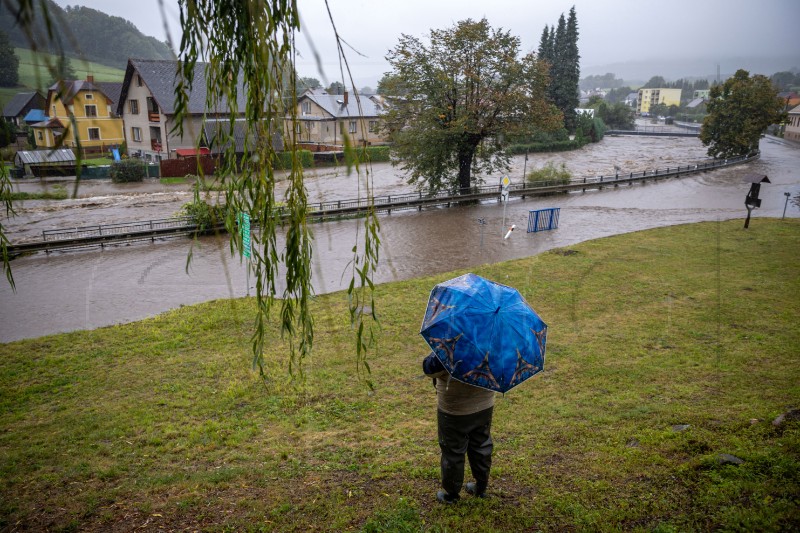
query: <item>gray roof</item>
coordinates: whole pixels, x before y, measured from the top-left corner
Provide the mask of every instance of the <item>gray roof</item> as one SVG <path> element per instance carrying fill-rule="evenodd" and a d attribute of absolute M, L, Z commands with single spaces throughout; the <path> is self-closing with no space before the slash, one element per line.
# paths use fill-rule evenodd
<path fill-rule="evenodd" d="M 345 95 L 340 95 L 318 94 L 314 93 L 310 94 L 306 93 L 298 99 L 298 103 L 307 99 L 313 101 L 323 109 L 329 116 L 334 118 L 361 117 L 377 117 L 383 113 L 383 108 L 373 100 L 367 97 L 360 96 L 358 100 L 353 95 L 348 95 L 347 101 L 347 105 L 344 105 Z M 306 115 L 298 119 L 318 120 L 322 117 L 311 115 Z M 359 110 L 359 99 L 360 101 L 361 110 Z"/>
<path fill-rule="evenodd" d="M 48 149 L 44 150 L 24 151 L 17 152 L 15 159 L 17 165 L 22 164 L 31 165 L 50 164 L 52 165 L 62 163 L 75 163 L 76 159 L 75 155 L 71 149 L 65 148 L 52 150 Z"/>
<path fill-rule="evenodd" d="M 687 108 L 694 108 L 698 106 L 703 103 L 705 99 L 701 97 L 699 97 L 694 99 L 687 104 L 686 105 Z"/>
<path fill-rule="evenodd" d="M 122 83 L 118 82 L 92 82 L 85 80 L 67 80 L 53 84 L 48 91 L 58 93 L 58 91 L 63 89 L 63 93 L 61 94 L 60 98 L 64 104 L 68 105 L 80 91 L 98 91 L 108 98 L 111 102 L 115 104 L 119 102 L 120 94 Z"/>
<path fill-rule="evenodd" d="M 43 101 L 44 99 L 39 93 L 34 91 L 35 92 L 26 92 L 18 93 L 12 97 L 10 101 L 3 107 L 3 116 L 8 117 L 16 117 L 22 114 L 22 113 L 32 100 L 38 95 Z M 42 107 L 43 108 L 45 104 L 43 102 Z"/>
<path fill-rule="evenodd" d="M 144 84 L 150 92 L 162 112 L 166 115 L 175 115 L 175 95 L 179 79 L 178 74 L 181 62 L 174 60 L 153 60 L 129 59 L 119 101 L 117 107 L 117 113 L 122 115 L 124 108 L 123 104 L 127 97 L 128 89 L 136 72 L 140 75 Z M 203 114 L 207 112 L 206 105 L 206 70 L 207 64 L 198 62 L 195 67 L 191 93 L 189 95 L 188 114 Z M 240 113 L 245 112 L 245 92 L 241 80 L 238 85 L 237 98 L 237 106 Z M 228 114 L 227 102 L 222 102 L 219 109 L 221 114 Z"/>
<path fill-rule="evenodd" d="M 789 111 L 789 114 L 800 114 L 800 104 Z"/>
<path fill-rule="evenodd" d="M 122 86 L 122 82 L 95 82 L 94 85 L 109 99 L 115 104 L 119 103 L 121 94 Z"/>

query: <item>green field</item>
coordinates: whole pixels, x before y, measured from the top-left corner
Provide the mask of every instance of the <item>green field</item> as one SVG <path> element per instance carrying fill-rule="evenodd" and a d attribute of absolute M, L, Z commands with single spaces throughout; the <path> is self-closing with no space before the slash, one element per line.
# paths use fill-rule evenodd
<path fill-rule="evenodd" d="M 15 53 L 19 59 L 19 87 L 11 89 L 7 88 L 0 89 L 0 107 L 4 106 L 15 94 L 39 89 L 44 96 L 54 77 L 47 66 L 55 64 L 56 56 L 44 53 L 35 53 L 29 49 L 15 48 Z M 120 69 L 72 58 L 71 65 L 78 79 L 86 79 L 86 75 L 93 75 L 96 81 L 123 81 L 125 72 Z"/>
<path fill-rule="evenodd" d="M 800 219 L 754 219 L 745 231 L 741 220 L 674 226 L 596 240 L 515 261 L 476 268 L 473 272 L 518 288 L 549 325 L 545 371 L 497 400 L 494 422 L 495 454 L 488 499 L 463 498 L 456 506 L 435 503 L 439 475 L 434 388 L 419 374 L 426 347 L 417 333 L 431 286 L 463 271 L 377 286 L 378 353 L 370 359 L 372 392 L 355 375 L 355 343 L 344 292 L 315 297 L 315 354 L 305 362 L 305 385 L 292 385 L 288 379 L 287 348 L 276 327 L 268 333 L 266 381 L 250 368 L 254 299 L 221 300 L 182 308 L 135 323 L 4 344 L 0 343 L 0 530 L 77 531 L 184 530 L 219 531 L 791 531 L 800 528 L 800 415 L 775 425 L 772 420 L 800 404 Z"/>

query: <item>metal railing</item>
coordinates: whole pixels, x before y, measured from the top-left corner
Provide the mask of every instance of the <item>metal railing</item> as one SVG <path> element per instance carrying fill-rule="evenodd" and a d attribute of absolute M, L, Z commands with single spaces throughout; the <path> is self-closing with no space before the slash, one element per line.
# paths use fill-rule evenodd
<path fill-rule="evenodd" d="M 156 230 L 171 229 L 183 229 L 189 227 L 194 227 L 194 219 L 190 217 L 177 217 L 173 218 L 153 220 L 129 223 L 122 223 L 88 226 L 65 229 L 42 230 L 42 240 L 48 242 L 71 239 L 92 238 L 117 235 L 128 235 L 132 233 L 152 232 Z"/>
<path fill-rule="evenodd" d="M 42 241 L 9 245 L 9 253 L 14 254 L 44 250 L 71 249 L 88 246 L 101 246 L 115 242 L 128 242 L 159 239 L 191 234 L 201 231 L 210 232 L 225 231 L 224 225 L 220 224 L 205 230 L 200 230 L 192 217 L 177 217 L 171 218 L 136 222 L 86 226 L 67 229 L 43 230 Z M 485 200 L 500 200 L 501 185 L 484 185 L 473 187 L 465 194 L 452 191 L 443 191 L 431 194 L 420 192 L 375 197 L 324 201 L 308 205 L 309 217 L 316 219 L 357 215 L 371 209 L 382 212 L 405 209 L 419 209 L 435 205 L 447 205 Z M 652 170 L 573 179 L 568 181 L 539 182 L 535 184 L 519 183 L 508 185 L 509 196 L 522 197 L 607 187 L 651 179 L 664 179 L 722 168 L 758 159 L 760 154 L 756 153 L 751 155 Z M 279 218 L 287 214 L 282 206 L 276 214 Z"/>

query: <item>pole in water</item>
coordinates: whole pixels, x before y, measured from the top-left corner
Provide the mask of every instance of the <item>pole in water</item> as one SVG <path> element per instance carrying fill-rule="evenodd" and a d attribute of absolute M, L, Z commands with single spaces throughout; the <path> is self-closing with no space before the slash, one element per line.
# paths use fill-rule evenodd
<path fill-rule="evenodd" d="M 790 194 L 789 192 L 785 192 L 784 194 L 786 198 L 785 199 L 785 204 L 782 217 L 784 220 Z"/>
<path fill-rule="evenodd" d="M 509 238 L 511 234 L 516 227 L 516 225 L 511 225 L 508 229 L 508 230 L 504 237 L 504 240 Z"/>

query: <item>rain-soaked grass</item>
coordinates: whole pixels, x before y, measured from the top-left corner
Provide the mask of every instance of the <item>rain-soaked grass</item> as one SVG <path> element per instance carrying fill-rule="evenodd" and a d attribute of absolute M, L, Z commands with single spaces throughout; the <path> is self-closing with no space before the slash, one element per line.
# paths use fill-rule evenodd
<path fill-rule="evenodd" d="M 772 425 L 777 416 L 800 404 L 800 220 L 754 219 L 745 231 L 741 220 L 670 227 L 597 240 L 524 259 L 475 269 L 476 273 L 519 288 L 549 324 L 546 370 L 497 401 L 494 429 L 496 445 L 489 499 L 464 498 L 457 506 L 435 504 L 438 474 L 434 391 L 419 369 L 426 348 L 417 333 L 431 285 L 462 272 L 378 286 L 377 312 L 381 320 L 379 353 L 371 362 L 374 394 L 355 378 L 355 357 L 344 293 L 317 297 L 315 355 L 305 363 L 306 387 L 300 391 L 288 383 L 284 345 L 274 331 L 265 384 L 250 368 L 251 300 L 218 301 L 186 307 L 135 323 L 0 345 L 0 529 L 120 531 L 165 529 L 271 531 L 450 531 L 591 530 L 595 531 L 792 530 L 800 526 L 800 421 Z M 741 463 L 719 460 L 722 453 L 737 457 Z"/>

